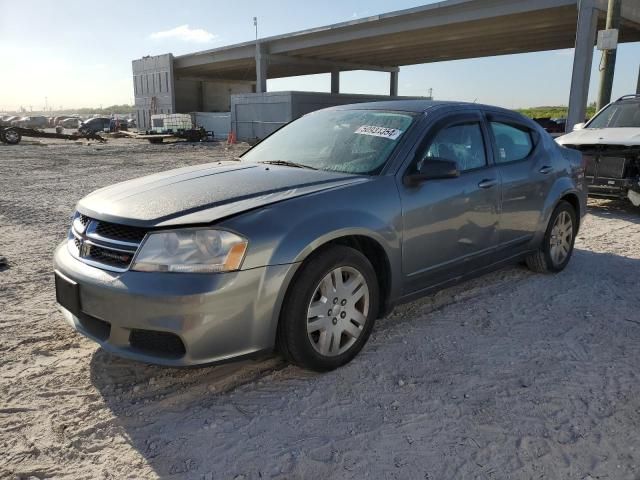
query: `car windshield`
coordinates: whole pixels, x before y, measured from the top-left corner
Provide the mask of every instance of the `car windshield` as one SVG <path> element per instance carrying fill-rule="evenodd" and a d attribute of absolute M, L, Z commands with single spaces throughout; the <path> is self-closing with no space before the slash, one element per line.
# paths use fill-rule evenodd
<path fill-rule="evenodd" d="M 601 112 L 588 124 L 587 128 L 620 128 L 631 127 L 640 128 L 640 102 L 635 101 L 633 102 L 627 102 L 613 103 L 607 107 Z"/>
<path fill-rule="evenodd" d="M 380 172 L 404 134 L 414 121 L 414 114 L 369 110 L 325 110 L 309 114 L 287 125 L 276 132 L 242 156 L 242 161 L 276 163 L 322 170 L 359 174 L 376 174 Z"/>

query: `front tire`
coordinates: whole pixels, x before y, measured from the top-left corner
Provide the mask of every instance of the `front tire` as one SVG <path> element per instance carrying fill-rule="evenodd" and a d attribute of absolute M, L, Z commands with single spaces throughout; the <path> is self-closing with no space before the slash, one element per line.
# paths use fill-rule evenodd
<path fill-rule="evenodd" d="M 379 310 L 379 288 L 375 272 L 370 262 L 360 251 L 344 246 L 335 246 L 322 251 L 304 263 L 291 284 L 282 309 L 277 338 L 278 347 L 287 360 L 301 367 L 317 371 L 328 371 L 344 365 L 353 359 L 362 348 L 370 335 Z"/>
<path fill-rule="evenodd" d="M 550 218 L 540 249 L 526 257 L 526 264 L 533 271 L 540 273 L 556 273 L 562 271 L 566 266 L 571 258 L 578 227 L 576 211 L 571 204 L 563 200 L 557 205 Z"/>

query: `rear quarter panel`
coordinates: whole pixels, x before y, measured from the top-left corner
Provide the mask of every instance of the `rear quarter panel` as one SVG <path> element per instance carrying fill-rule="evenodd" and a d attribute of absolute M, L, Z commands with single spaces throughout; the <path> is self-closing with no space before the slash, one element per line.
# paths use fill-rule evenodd
<path fill-rule="evenodd" d="M 581 153 L 577 151 L 563 147 L 551 142 L 549 150 L 553 157 L 553 162 L 556 169 L 556 177 L 551 187 L 544 203 L 540 218 L 540 224 L 533 243 L 537 246 L 542 240 L 550 218 L 553 211 L 562 198 L 568 195 L 575 195 L 578 199 L 580 205 L 578 214 L 580 220 L 586 213 L 586 208 L 587 190 Z"/>

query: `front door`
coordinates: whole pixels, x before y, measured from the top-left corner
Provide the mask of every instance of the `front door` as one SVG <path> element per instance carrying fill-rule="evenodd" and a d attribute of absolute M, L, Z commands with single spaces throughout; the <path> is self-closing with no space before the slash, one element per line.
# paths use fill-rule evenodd
<path fill-rule="evenodd" d="M 497 243 L 500 199 L 500 185 L 499 176 L 493 163 L 483 119 L 479 112 L 465 112 L 451 115 L 436 123 L 428 132 L 408 172 L 416 171 L 425 158 L 452 160 L 456 162 L 460 175 L 454 178 L 427 180 L 418 185 L 412 186 L 400 183 L 404 228 L 403 236 L 402 259 L 404 281 L 404 293 L 409 294 L 436 285 L 477 267 L 481 260 Z"/>

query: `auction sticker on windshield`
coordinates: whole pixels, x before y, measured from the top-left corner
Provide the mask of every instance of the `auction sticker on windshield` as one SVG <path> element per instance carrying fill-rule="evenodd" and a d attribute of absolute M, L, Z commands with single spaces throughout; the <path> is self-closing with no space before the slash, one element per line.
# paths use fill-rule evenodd
<path fill-rule="evenodd" d="M 392 140 L 396 140 L 404 131 L 392 128 L 365 125 L 358 128 L 354 133 L 359 134 L 373 136 L 387 138 Z"/>

